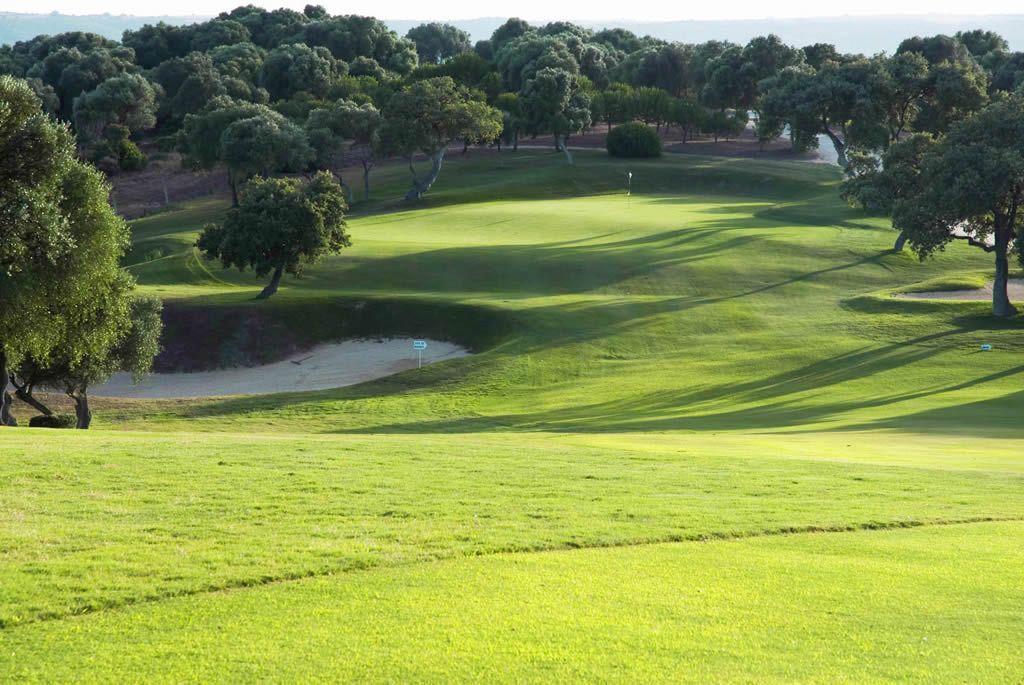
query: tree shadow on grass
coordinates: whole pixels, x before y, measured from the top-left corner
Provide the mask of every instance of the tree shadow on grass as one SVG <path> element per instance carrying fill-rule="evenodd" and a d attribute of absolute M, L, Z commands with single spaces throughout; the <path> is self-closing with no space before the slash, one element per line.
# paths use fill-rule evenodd
<path fill-rule="evenodd" d="M 563 432 L 623 432 L 791 429 L 797 432 L 821 429 L 816 425 L 856 411 L 958 391 L 1024 372 L 1024 365 L 957 383 L 850 398 L 829 400 L 829 389 L 922 362 L 942 352 L 942 347 L 933 343 L 964 332 L 955 328 L 887 345 L 866 347 L 818 360 L 794 369 L 741 383 L 637 394 L 627 398 L 540 411 L 488 416 L 467 416 L 434 420 L 415 420 L 336 430 L 343 433 L 455 433 L 497 430 Z M 326 411 L 338 411 L 337 403 L 420 391 L 443 392 L 446 386 L 456 389 L 469 377 L 493 373 L 502 359 L 523 353 L 515 340 L 483 356 L 467 358 L 349 388 L 312 393 L 231 399 L 185 408 L 188 415 L 198 417 L 272 411 L 305 405 L 312 412 L 318 404 Z M 885 426 L 903 426 L 920 423 L 912 419 L 892 418 Z M 853 428 L 879 428 L 878 423 Z M 674 303 L 660 302 L 663 309 Z"/>
<path fill-rule="evenodd" d="M 773 429 L 800 426 L 812 431 L 814 425 L 852 411 L 897 403 L 963 389 L 1024 371 L 1024 366 L 956 384 L 842 400 L 823 400 L 831 388 L 921 362 L 940 353 L 939 347 L 920 347 L 919 343 L 954 335 L 960 331 L 953 329 L 897 344 L 861 349 L 819 360 L 795 369 L 738 384 L 728 383 L 715 386 L 640 394 L 627 398 L 538 412 L 424 422 L 416 421 L 339 432 L 470 432 L 500 428 L 552 432 L 627 432 Z"/>
<path fill-rule="evenodd" d="M 870 430 L 912 429 L 922 433 L 946 435 L 982 435 L 987 437 L 1024 438 L 1024 426 L 1021 421 L 1022 411 L 1024 407 L 1024 391 L 1015 391 L 998 396 L 951 406 L 932 408 L 897 417 L 892 417 L 846 427 L 847 431 Z M 1017 375 L 1024 372 L 1024 365 L 951 387 L 950 391 L 989 381 Z"/>

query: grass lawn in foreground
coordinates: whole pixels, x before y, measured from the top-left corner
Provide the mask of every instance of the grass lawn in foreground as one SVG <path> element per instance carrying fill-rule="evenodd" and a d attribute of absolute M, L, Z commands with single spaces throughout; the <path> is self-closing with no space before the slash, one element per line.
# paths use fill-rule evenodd
<path fill-rule="evenodd" d="M 737 540 L 495 556 L 300 581 L 189 598 L 22 628 L 0 634 L 0 659 L 14 675 L 104 682 L 128 674 L 149 681 L 281 679 L 285 680 L 488 681 L 615 680 L 653 682 L 1015 682 L 1024 668 L 1019 638 L 1024 602 L 1024 524 L 1018 522 L 945 526 L 900 530 L 786 535 Z"/>

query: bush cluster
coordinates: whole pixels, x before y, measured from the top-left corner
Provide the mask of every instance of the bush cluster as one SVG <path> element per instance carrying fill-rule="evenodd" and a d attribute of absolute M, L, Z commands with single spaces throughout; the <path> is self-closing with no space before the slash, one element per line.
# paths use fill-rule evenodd
<path fill-rule="evenodd" d="M 616 127 L 608 134 L 606 143 L 608 152 L 612 157 L 645 158 L 659 157 L 662 152 L 662 143 L 657 133 L 650 126 L 637 122 L 631 122 Z"/>
<path fill-rule="evenodd" d="M 38 415 L 30 418 L 29 422 L 29 426 L 39 428 L 68 429 L 76 428 L 76 416 L 68 414 L 55 414 L 53 415 Z"/>

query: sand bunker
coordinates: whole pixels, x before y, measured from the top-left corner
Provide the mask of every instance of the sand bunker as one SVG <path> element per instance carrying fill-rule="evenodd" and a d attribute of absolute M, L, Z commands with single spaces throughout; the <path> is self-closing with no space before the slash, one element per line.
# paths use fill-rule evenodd
<path fill-rule="evenodd" d="M 953 290 L 922 292 L 915 292 L 898 293 L 893 296 L 900 299 L 926 299 L 960 301 L 990 301 L 992 297 L 992 288 L 991 283 L 982 288 L 967 290 Z M 1008 283 L 1008 295 L 1011 301 L 1017 301 L 1024 300 L 1024 279 L 1010 279 Z"/>
<path fill-rule="evenodd" d="M 117 374 L 108 383 L 91 389 L 93 395 L 110 397 L 164 399 L 321 390 L 351 385 L 379 378 L 418 367 L 417 351 L 412 348 L 413 339 L 354 340 L 322 345 L 288 359 L 264 366 L 188 373 L 152 374 L 136 386 L 128 374 Z M 428 340 L 428 348 L 422 352 L 423 365 L 467 355 L 467 350 L 451 343 Z"/>

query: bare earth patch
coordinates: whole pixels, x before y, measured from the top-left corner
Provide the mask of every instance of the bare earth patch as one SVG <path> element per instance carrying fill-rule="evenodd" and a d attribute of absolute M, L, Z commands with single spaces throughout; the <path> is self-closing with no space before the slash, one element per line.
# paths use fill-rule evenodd
<path fill-rule="evenodd" d="M 894 297 L 900 299 L 924 299 L 958 301 L 989 301 L 992 297 L 992 288 L 991 283 L 982 288 L 966 290 L 951 290 L 896 293 Z M 1008 283 L 1008 295 L 1012 301 L 1024 300 L 1024 279 L 1010 279 Z"/>
<path fill-rule="evenodd" d="M 128 374 L 117 374 L 107 383 L 90 390 L 96 396 L 142 399 L 166 399 L 321 390 L 348 386 L 417 368 L 418 356 L 412 345 L 412 339 L 400 338 L 384 340 L 353 340 L 321 345 L 278 362 L 262 366 L 226 369 L 188 373 L 160 373 L 151 375 L 136 385 Z M 468 355 L 468 350 L 452 343 L 428 340 L 428 348 L 424 350 L 422 360 L 424 365 Z"/>

